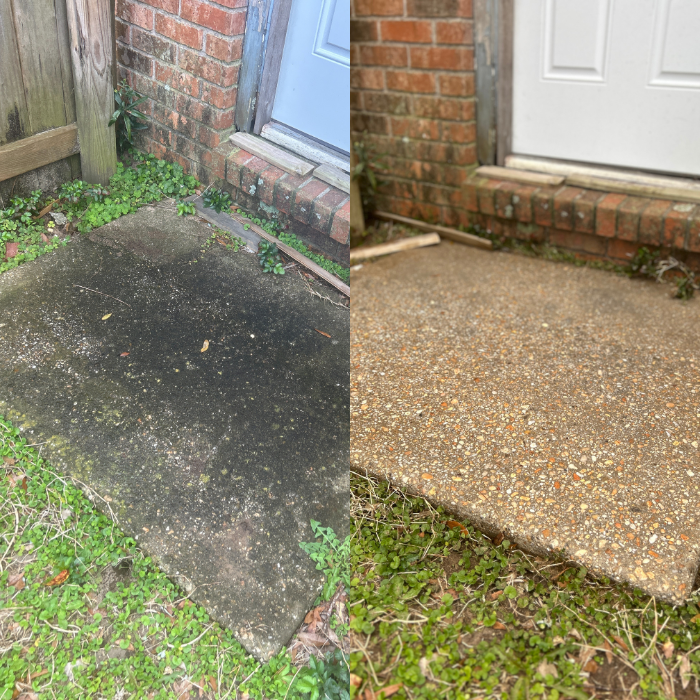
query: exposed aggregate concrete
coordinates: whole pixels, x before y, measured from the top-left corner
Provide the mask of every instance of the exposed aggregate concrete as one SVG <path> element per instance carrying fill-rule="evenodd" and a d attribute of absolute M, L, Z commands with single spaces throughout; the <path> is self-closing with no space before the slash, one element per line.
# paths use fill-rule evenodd
<path fill-rule="evenodd" d="M 378 475 L 421 495 L 491 532 L 502 531 L 509 539 L 538 552 L 560 553 L 599 572 L 676 603 L 690 594 L 700 555 L 700 342 L 700 299 L 685 303 L 671 298 L 669 287 L 606 272 L 444 243 L 437 247 L 388 257 L 354 271 L 351 328 L 351 463 L 354 468 Z"/>

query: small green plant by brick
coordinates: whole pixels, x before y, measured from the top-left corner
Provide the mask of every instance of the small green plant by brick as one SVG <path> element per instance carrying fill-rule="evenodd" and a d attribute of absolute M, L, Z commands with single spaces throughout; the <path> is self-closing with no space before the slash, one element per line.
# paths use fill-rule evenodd
<path fill-rule="evenodd" d="M 228 193 L 216 188 L 211 188 L 203 194 L 203 202 L 205 207 L 213 209 L 218 213 L 229 210 L 232 204 L 230 196 Z"/>
<path fill-rule="evenodd" d="M 181 201 L 177 203 L 177 210 L 178 216 L 189 215 L 195 215 L 196 211 L 195 205 L 191 202 Z"/>
<path fill-rule="evenodd" d="M 238 210 L 238 214 L 244 218 L 248 218 L 253 223 L 259 226 L 269 234 L 277 238 L 283 243 L 303 254 L 327 271 L 335 275 L 348 284 L 350 277 L 350 273 L 349 268 L 343 266 L 327 258 L 320 254 L 314 253 L 300 240 L 292 233 L 280 231 L 278 223 L 257 217 L 252 217 L 241 210 Z M 251 226 L 247 224 L 243 227 L 247 229 Z"/>
<path fill-rule="evenodd" d="M 285 274 L 285 272 L 276 244 L 262 239 L 259 244 L 258 255 L 259 262 L 265 273 L 271 272 L 275 274 Z"/>
<path fill-rule="evenodd" d="M 350 679 L 348 666 L 341 650 L 337 649 L 326 656 L 325 660 L 312 655 L 309 660 L 309 666 L 300 669 L 292 686 L 295 691 L 306 694 L 309 700 L 349 700 Z"/>
<path fill-rule="evenodd" d="M 310 524 L 317 541 L 309 543 L 305 542 L 299 543 L 302 550 L 307 553 L 316 564 L 316 569 L 322 571 L 325 576 L 324 586 L 317 602 L 329 600 L 337 589 L 338 585 L 343 584 L 348 591 L 350 584 L 350 535 L 342 543 L 331 527 L 323 528 L 318 521 L 311 520 Z"/>
<path fill-rule="evenodd" d="M 646 247 L 643 246 L 638 249 L 628 265 L 627 274 L 631 276 L 637 276 L 635 275 L 656 277 L 656 267 L 659 260 L 659 250 L 651 251 Z"/>
<path fill-rule="evenodd" d="M 133 146 L 133 138 L 134 132 L 148 128 L 146 124 L 141 123 L 136 120 L 147 120 L 147 116 L 134 108 L 148 98 L 138 94 L 123 80 L 114 91 L 116 108 L 108 124 L 110 126 L 115 125 L 118 149 L 121 154 Z"/>

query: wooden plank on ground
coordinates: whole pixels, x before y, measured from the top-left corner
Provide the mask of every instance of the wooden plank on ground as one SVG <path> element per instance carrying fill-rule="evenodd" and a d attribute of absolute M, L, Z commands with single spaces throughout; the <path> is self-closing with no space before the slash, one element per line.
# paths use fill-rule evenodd
<path fill-rule="evenodd" d="M 0 181 L 2 181 L 75 154 L 79 151 L 77 124 L 76 123 L 44 132 L 0 147 Z"/>
<path fill-rule="evenodd" d="M 349 174 L 331 165 L 324 164 L 315 168 L 313 172 L 314 176 L 319 179 L 346 193 L 350 193 L 350 178 Z"/>
<path fill-rule="evenodd" d="M 12 9 L 11 0 L 0 0 L 0 145 L 22 139 L 31 134 L 23 83 Z"/>
<path fill-rule="evenodd" d="M 497 166 L 481 166 L 475 170 L 476 175 L 487 178 L 513 181 L 531 185 L 554 186 L 561 185 L 565 180 L 564 176 L 541 173 Z"/>
<path fill-rule="evenodd" d="M 13 0 L 14 19 L 31 131 L 31 135 L 69 124 L 66 114 L 57 21 L 54 0 Z"/>
<path fill-rule="evenodd" d="M 112 80 L 112 36 L 109 0 L 66 0 L 68 21 L 71 43 L 71 54 L 75 91 L 77 123 L 79 131 L 82 179 L 91 183 L 107 184 L 117 166 L 115 129 L 107 126 L 114 109 L 114 96 Z"/>
<path fill-rule="evenodd" d="M 438 244 L 440 243 L 440 236 L 436 233 L 429 233 L 379 245 L 358 248 L 351 250 L 350 255 L 351 262 L 355 262 L 371 258 L 385 255 Z"/>
<path fill-rule="evenodd" d="M 230 141 L 235 145 L 251 153 L 289 173 L 304 176 L 311 174 L 314 169 L 314 165 L 305 161 L 259 137 L 246 133 L 240 132 L 230 136 Z"/>
<path fill-rule="evenodd" d="M 438 225 L 430 224 L 424 222 L 382 211 L 376 211 L 371 215 L 378 219 L 397 222 L 421 230 L 439 233 L 442 237 L 471 246 L 492 250 L 492 242 L 487 239 L 450 228 Z"/>
<path fill-rule="evenodd" d="M 238 214 L 231 214 L 232 218 L 244 224 L 249 224 L 251 229 L 259 236 L 270 242 L 274 242 L 280 251 L 297 262 L 303 265 L 312 272 L 326 281 L 347 296 L 350 297 L 350 287 L 339 279 L 299 252 L 283 243 L 273 236 L 269 234 L 261 228 Z"/>

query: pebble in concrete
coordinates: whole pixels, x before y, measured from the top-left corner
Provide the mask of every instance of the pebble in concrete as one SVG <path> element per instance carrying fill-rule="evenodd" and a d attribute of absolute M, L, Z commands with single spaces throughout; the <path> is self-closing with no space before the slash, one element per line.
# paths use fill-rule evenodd
<path fill-rule="evenodd" d="M 28 434 L 30 443 L 40 443 L 43 457 L 98 492 L 97 505 L 108 511 L 212 616 L 232 628 L 246 649 L 265 660 L 290 639 L 317 595 L 322 578 L 298 542 L 313 541 L 310 519 L 332 527 L 341 538 L 348 534 L 348 475 L 349 311 L 312 296 L 298 275 L 263 275 L 252 252 L 229 252 L 217 243 L 201 253 L 212 228 L 192 218 L 178 217 L 172 207 L 146 207 L 0 277 L 0 411 Z"/>
<path fill-rule="evenodd" d="M 685 303 L 671 298 L 669 287 L 596 270 L 442 243 L 438 248 L 405 253 L 367 265 L 353 275 L 351 421 L 351 464 L 422 495 L 490 532 L 503 531 L 509 539 L 539 553 L 557 553 L 672 602 L 681 602 L 691 591 L 700 552 L 700 299 Z"/>

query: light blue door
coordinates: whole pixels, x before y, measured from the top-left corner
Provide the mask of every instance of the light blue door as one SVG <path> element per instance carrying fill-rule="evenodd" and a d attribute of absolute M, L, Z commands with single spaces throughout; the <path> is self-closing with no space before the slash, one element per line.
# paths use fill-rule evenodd
<path fill-rule="evenodd" d="M 350 0 L 293 0 L 272 115 L 273 119 L 346 152 L 350 150 L 349 98 L 350 82 Z"/>

